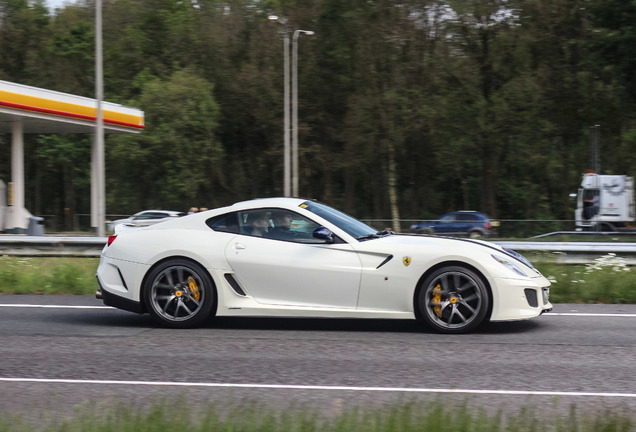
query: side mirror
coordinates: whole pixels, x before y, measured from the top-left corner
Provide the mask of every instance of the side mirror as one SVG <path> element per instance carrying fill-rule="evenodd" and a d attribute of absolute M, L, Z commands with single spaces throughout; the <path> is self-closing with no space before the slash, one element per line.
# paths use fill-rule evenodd
<path fill-rule="evenodd" d="M 335 239 L 333 233 L 327 228 L 322 226 L 317 228 L 313 231 L 313 237 L 320 240 L 324 241 L 329 244 L 335 243 Z"/>

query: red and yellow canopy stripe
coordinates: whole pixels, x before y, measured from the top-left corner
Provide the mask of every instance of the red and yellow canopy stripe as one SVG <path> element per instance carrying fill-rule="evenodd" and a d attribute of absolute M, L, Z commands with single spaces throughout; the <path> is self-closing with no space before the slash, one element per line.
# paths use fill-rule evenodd
<path fill-rule="evenodd" d="M 16 109 L 81 120 L 96 121 L 97 117 L 97 107 L 30 95 L 0 90 L 0 106 Z M 137 129 L 144 129 L 143 116 L 115 110 L 104 104 L 102 110 L 104 123 L 109 124 Z"/>

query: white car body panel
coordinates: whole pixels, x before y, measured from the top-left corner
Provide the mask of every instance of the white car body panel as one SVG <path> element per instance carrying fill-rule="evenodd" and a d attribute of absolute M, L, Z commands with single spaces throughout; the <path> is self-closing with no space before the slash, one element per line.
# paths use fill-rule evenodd
<path fill-rule="evenodd" d="M 331 245 L 312 245 L 272 240 L 259 237 L 238 236 L 226 246 L 225 255 L 230 266 L 237 274 L 243 288 L 259 303 L 272 305 L 305 306 L 348 308 L 355 308 L 357 304 L 361 270 L 360 261 L 351 246 L 345 244 Z"/>
<path fill-rule="evenodd" d="M 102 290 L 131 302 L 141 303 L 144 278 L 152 267 L 163 260 L 175 257 L 183 257 L 201 264 L 215 282 L 217 298 L 216 315 L 225 316 L 416 318 L 416 290 L 424 274 L 438 264 L 459 263 L 472 268 L 484 277 L 492 294 L 491 322 L 532 318 L 553 307 L 543 300 L 542 289 L 550 287 L 550 282 L 532 268 L 523 268 L 527 276 L 519 275 L 495 260 L 492 255 L 511 260 L 500 247 L 488 242 L 427 236 L 395 235 L 364 241 L 356 240 L 339 227 L 300 206 L 305 200 L 282 198 L 247 201 L 232 206 L 186 216 L 148 227 L 133 229 L 120 233 L 112 244 L 104 248 L 97 273 Z M 292 210 L 327 228 L 345 242 L 330 244 L 297 243 L 212 230 L 206 223 L 212 217 L 230 212 L 254 208 L 280 208 Z M 525 289 L 535 290 L 539 305 L 529 306 Z M 240 294 L 228 283 L 228 275 L 238 282 L 245 295 Z"/>

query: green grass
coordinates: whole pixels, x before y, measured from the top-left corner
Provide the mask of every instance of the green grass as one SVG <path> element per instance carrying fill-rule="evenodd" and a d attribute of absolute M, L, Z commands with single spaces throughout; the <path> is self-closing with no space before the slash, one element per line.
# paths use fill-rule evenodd
<path fill-rule="evenodd" d="M 97 288 L 95 273 L 99 262 L 99 258 L 20 257 L 0 256 L 0 292 L 8 294 L 94 294 Z"/>
<path fill-rule="evenodd" d="M 550 290 L 550 298 L 553 303 L 596 303 L 615 304 L 636 303 L 636 271 L 627 266 L 624 259 L 612 254 L 607 254 L 596 259 L 593 263 L 585 265 L 561 265 L 549 260 L 538 260 L 533 263 L 552 283 Z"/>
<path fill-rule="evenodd" d="M 534 264 L 552 283 L 550 295 L 552 303 L 604 303 L 611 304 L 636 303 L 636 271 L 627 266 L 622 258 L 609 254 L 598 258 L 593 265 L 563 265 L 555 263 L 550 254 L 527 255 Z M 97 287 L 95 273 L 99 262 L 98 258 L 11 257 L 3 255 L 0 259 L 0 293 L 11 294 L 94 294 Z"/>
<path fill-rule="evenodd" d="M 633 413 L 616 411 L 580 412 L 572 405 L 568 414 L 548 414 L 534 407 L 525 407 L 515 414 L 505 414 L 501 411 L 490 414 L 483 408 L 470 408 L 467 403 L 448 404 L 440 403 L 426 404 L 409 402 L 377 409 L 366 409 L 352 408 L 331 416 L 321 415 L 310 409 L 289 409 L 281 412 L 254 404 L 238 404 L 227 413 L 221 413 L 213 405 L 196 411 L 184 405 L 175 410 L 173 404 L 155 404 L 146 409 L 132 408 L 122 403 L 118 407 L 104 412 L 85 404 L 76 409 L 75 414 L 69 418 L 38 426 L 37 430 L 67 432 L 140 432 L 173 431 L 206 432 L 344 432 L 354 431 L 377 432 L 419 431 L 424 432 L 528 432 L 546 431 L 563 432 L 629 432 L 636 426 Z M 20 417 L 0 416 L 0 432 L 24 432 L 36 430 Z"/>

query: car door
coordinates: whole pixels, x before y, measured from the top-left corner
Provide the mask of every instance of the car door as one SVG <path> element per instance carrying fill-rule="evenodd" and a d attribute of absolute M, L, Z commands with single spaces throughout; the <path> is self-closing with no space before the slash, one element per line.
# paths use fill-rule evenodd
<path fill-rule="evenodd" d="M 455 231 L 455 216 L 452 214 L 446 214 L 439 218 L 435 227 L 434 231 L 438 234 L 449 234 Z"/>
<path fill-rule="evenodd" d="M 458 214 L 455 221 L 453 233 L 457 235 L 466 235 L 469 231 L 474 223 L 476 217 L 471 214 Z"/>
<path fill-rule="evenodd" d="M 278 233 L 274 239 L 273 211 L 268 211 L 272 231 L 262 236 L 247 235 L 247 227 L 228 244 L 225 252 L 227 260 L 244 289 L 260 304 L 314 307 L 355 308 L 357 303 L 361 272 L 361 263 L 357 254 L 350 245 L 343 243 L 328 244 L 320 242 L 311 235 L 319 225 L 294 212 L 285 211 L 293 217 L 291 234 L 283 239 Z M 241 212 L 238 218 L 240 222 L 249 220 L 249 216 Z"/>

